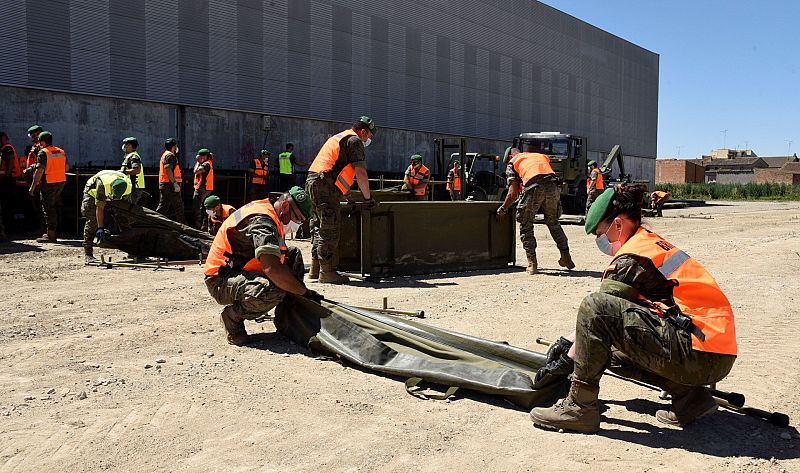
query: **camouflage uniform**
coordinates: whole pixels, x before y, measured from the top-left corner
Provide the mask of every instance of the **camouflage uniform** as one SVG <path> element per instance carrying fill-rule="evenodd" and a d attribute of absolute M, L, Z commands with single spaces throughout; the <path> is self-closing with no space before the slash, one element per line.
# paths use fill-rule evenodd
<path fill-rule="evenodd" d="M 205 211 L 204 202 L 207 197 L 211 195 L 211 191 L 206 189 L 206 179 L 211 168 L 207 162 L 200 165 L 203 169 L 203 173 L 200 181 L 199 188 L 194 190 L 192 202 L 192 211 L 195 229 L 196 228 L 206 232 L 208 229 L 208 216 Z"/>
<path fill-rule="evenodd" d="M 96 209 L 99 203 L 99 207 L 104 207 L 106 202 L 111 199 L 106 198 L 105 193 L 105 187 L 102 182 L 98 179 L 95 189 L 97 198 L 94 198 L 87 192 L 91 189 L 88 182 L 84 189 L 83 198 L 81 206 L 81 214 L 86 220 L 83 232 L 83 247 L 90 249 L 93 247 L 93 241 L 98 227 L 98 223 L 96 217 Z"/>
<path fill-rule="evenodd" d="M 736 356 L 694 351 L 689 333 L 678 328 L 641 305 L 611 294 L 597 292 L 586 296 L 579 307 L 576 326 L 574 378 L 592 385 L 597 385 L 606 367 L 618 374 L 652 384 L 671 391 L 675 385 L 692 386 L 708 385 L 720 381 L 730 372 Z"/>
<path fill-rule="evenodd" d="M 560 193 L 555 181 L 551 179 L 542 179 L 542 182 L 527 190 L 522 192 L 516 209 L 516 218 L 520 228 L 520 237 L 526 254 L 534 255 L 537 245 L 534 233 L 534 218 L 537 212 L 541 209 L 544 215 L 544 221 L 558 249 L 562 251 L 569 251 L 568 240 L 558 220 L 561 214 Z M 519 177 L 510 177 L 509 186 L 515 180 L 519 181 Z M 510 170 L 508 175 L 513 176 L 517 173 L 509 166 Z"/>
<path fill-rule="evenodd" d="M 147 194 L 144 188 L 137 187 L 137 182 L 138 174 L 136 175 L 129 175 L 133 186 L 131 193 L 127 199 L 131 204 L 144 206 L 147 202 L 146 201 Z M 126 154 L 123 160 L 120 171 L 123 172 L 135 169 L 140 169 L 140 173 L 144 173 L 144 169 L 142 165 L 141 157 L 135 150 L 134 152 Z"/>
<path fill-rule="evenodd" d="M 182 224 L 186 224 L 184 212 L 184 205 L 181 192 L 175 192 L 174 188 L 172 183 L 167 182 L 159 184 L 159 202 L 156 211 L 166 217 Z M 169 152 L 164 159 L 164 167 L 174 171 L 178 164 L 177 158 L 173 153 Z"/>
<path fill-rule="evenodd" d="M 313 211 L 310 221 L 310 226 L 312 234 L 312 258 L 317 259 L 322 263 L 334 264 L 339 241 L 341 217 L 340 212 L 340 199 L 342 195 L 334 183 L 334 179 L 346 164 L 351 164 L 355 167 L 365 167 L 365 162 L 363 142 L 356 136 L 350 136 L 341 146 L 339 157 L 333 169 L 327 173 L 310 173 L 307 179 L 305 189 L 312 201 Z"/>
<path fill-rule="evenodd" d="M 210 294 L 219 304 L 232 307 L 235 313 L 243 319 L 252 320 L 266 313 L 282 301 L 286 292 L 275 285 L 264 275 L 260 273 L 231 269 L 221 268 L 218 275 L 206 277 L 205 281 Z M 240 223 L 236 230 L 228 233 L 233 255 L 232 267 L 240 268 L 251 259 L 265 254 L 280 255 L 278 236 L 278 231 L 274 222 L 269 216 L 254 215 Z M 289 247 L 285 257 L 285 265 L 289 267 L 297 279 L 302 282 L 305 270 L 301 251 L 295 247 Z"/>
<path fill-rule="evenodd" d="M 590 181 L 587 187 L 587 196 L 586 207 L 585 209 L 587 213 L 592 204 L 604 191 L 604 189 L 596 189 L 596 182 L 600 173 L 600 169 L 593 169 L 590 174 Z"/>
<path fill-rule="evenodd" d="M 42 175 L 40 195 L 46 228 L 48 232 L 56 232 L 57 230 L 62 207 L 61 194 L 65 186 L 65 182 L 53 183 L 46 183 L 46 175 Z M 47 155 L 43 150 L 38 153 L 37 158 L 36 169 L 46 169 L 47 163 Z"/>

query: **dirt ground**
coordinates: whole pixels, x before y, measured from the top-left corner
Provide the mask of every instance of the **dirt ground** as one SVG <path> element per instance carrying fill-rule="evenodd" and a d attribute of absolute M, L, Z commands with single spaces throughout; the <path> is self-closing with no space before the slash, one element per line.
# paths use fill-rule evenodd
<path fill-rule="evenodd" d="M 751 406 L 788 413 L 793 427 L 786 429 L 724 410 L 683 430 L 658 425 L 652 414 L 664 404 L 656 392 L 605 376 L 601 384 L 602 430 L 598 435 L 562 434 L 533 428 L 527 413 L 502 402 L 460 391 L 452 401 L 424 401 L 407 395 L 401 382 L 307 356 L 305 350 L 276 334 L 271 322 L 247 324 L 259 341 L 252 347 L 228 346 L 219 322 L 220 307 L 207 294 L 199 266 L 188 266 L 186 272 L 85 268 L 79 242 L 39 245 L 29 240 L 1 246 L 0 303 L 0 471 L 447 471 L 706 471 L 711 472 L 800 471 L 800 342 L 800 204 L 794 203 L 723 203 L 701 208 L 665 211 L 665 218 L 649 220 L 648 226 L 705 264 L 728 295 L 735 309 L 739 346 L 738 364 L 718 388 L 745 393 Z M 597 288 L 600 272 L 608 260 L 578 226 L 565 227 L 578 268 L 571 272 L 557 270 L 557 252 L 544 226 L 537 226 L 541 275 L 530 277 L 519 269 L 495 273 L 459 273 L 340 287 L 309 284 L 331 299 L 359 305 L 379 305 L 384 296 L 398 309 L 425 309 L 428 324 L 543 351 L 534 341 L 537 336 L 553 337 L 571 330 L 580 299 Z M 308 243 L 300 242 L 307 258 Z"/>

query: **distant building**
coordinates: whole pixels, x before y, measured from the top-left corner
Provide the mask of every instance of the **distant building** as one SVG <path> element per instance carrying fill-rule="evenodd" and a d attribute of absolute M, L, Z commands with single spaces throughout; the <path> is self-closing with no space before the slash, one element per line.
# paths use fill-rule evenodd
<path fill-rule="evenodd" d="M 794 161 L 786 162 L 778 169 L 771 168 L 759 169 L 755 169 L 755 183 L 779 183 L 791 185 L 800 185 L 800 163 L 795 155 Z"/>
<path fill-rule="evenodd" d="M 705 182 L 705 171 L 701 160 L 663 159 L 658 159 L 656 162 L 656 173 L 655 180 L 656 184 L 672 184 L 695 183 L 701 183 Z"/>
<path fill-rule="evenodd" d="M 757 157 L 741 158 L 713 159 L 705 162 L 705 172 L 706 182 L 715 182 L 721 184 L 741 184 L 755 182 L 755 177 L 754 170 L 758 168 L 769 168 L 768 164 L 762 159 Z"/>

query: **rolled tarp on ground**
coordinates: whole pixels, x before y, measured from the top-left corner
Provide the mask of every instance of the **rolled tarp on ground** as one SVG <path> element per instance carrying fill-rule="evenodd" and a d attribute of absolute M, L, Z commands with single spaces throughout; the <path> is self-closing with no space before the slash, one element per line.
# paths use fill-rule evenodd
<path fill-rule="evenodd" d="M 543 354 L 508 345 L 429 326 L 418 322 L 376 313 L 336 303 L 324 302 L 320 305 L 300 297 L 288 296 L 276 309 L 275 326 L 281 334 L 319 354 L 339 358 L 368 370 L 410 379 L 420 378 L 426 382 L 447 387 L 456 387 L 500 397 L 526 409 L 540 405 L 549 405 L 556 398 L 565 394 L 569 385 L 562 380 L 556 383 L 546 379 L 536 385 L 533 381 L 536 370 L 546 361 Z M 416 384 L 413 380 L 408 386 Z"/>
<path fill-rule="evenodd" d="M 101 243 L 100 247 L 118 249 L 140 257 L 158 257 L 173 260 L 182 260 L 197 259 L 200 254 L 204 255 L 208 253 L 213 237 L 207 233 L 171 220 L 157 212 L 125 201 L 111 201 L 107 205 L 117 222 L 126 221 L 130 227 L 120 233 L 107 236 Z"/>

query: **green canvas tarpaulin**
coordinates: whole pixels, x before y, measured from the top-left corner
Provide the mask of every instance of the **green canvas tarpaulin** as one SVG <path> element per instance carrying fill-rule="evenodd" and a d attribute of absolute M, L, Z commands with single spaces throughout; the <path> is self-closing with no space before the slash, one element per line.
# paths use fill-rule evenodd
<path fill-rule="evenodd" d="M 171 220 L 157 212 L 147 208 L 132 204 L 126 201 L 113 201 L 108 203 L 107 208 L 117 222 L 125 221 L 130 227 L 119 233 L 107 236 L 101 243 L 100 247 L 118 249 L 139 257 L 155 257 L 166 258 L 170 260 L 181 260 L 198 259 L 200 254 L 206 255 L 214 238 L 209 234 Z"/>
<path fill-rule="evenodd" d="M 320 305 L 300 297 L 288 296 L 277 308 L 274 322 L 279 333 L 319 354 L 338 358 L 372 371 L 406 378 L 410 393 L 420 380 L 447 388 L 461 388 L 501 397 L 520 407 L 529 408 L 539 405 L 550 405 L 557 397 L 565 395 L 569 384 L 563 380 L 543 379 L 538 385 L 533 382 L 536 371 L 546 361 L 543 354 L 492 341 L 429 326 L 415 321 L 403 319 L 359 309 L 342 304 L 324 302 Z"/>

